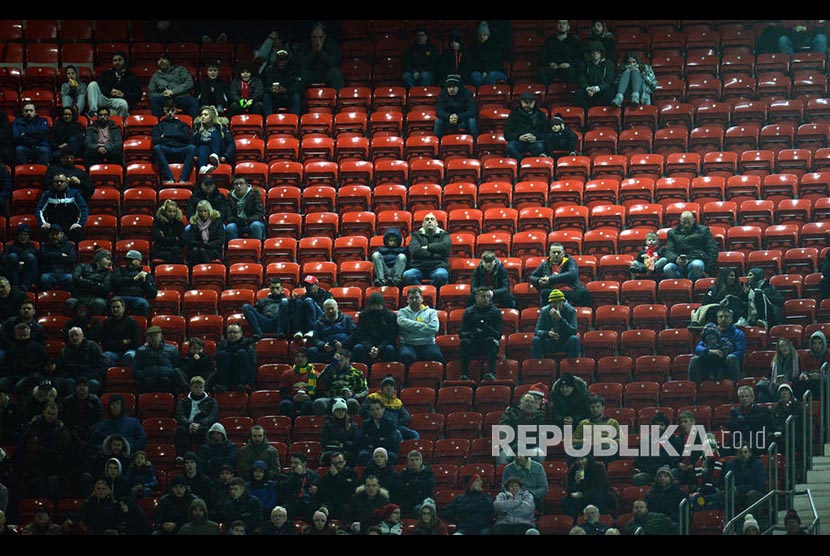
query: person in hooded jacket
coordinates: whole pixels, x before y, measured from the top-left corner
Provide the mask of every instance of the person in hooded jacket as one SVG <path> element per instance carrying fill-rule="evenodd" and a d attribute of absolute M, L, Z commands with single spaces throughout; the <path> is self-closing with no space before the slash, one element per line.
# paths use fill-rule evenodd
<path fill-rule="evenodd" d="M 807 353 L 801 358 L 800 365 L 801 371 L 792 384 L 795 397 L 800 400 L 807 389 L 811 390 L 815 399 L 820 399 L 821 393 L 821 380 L 826 379 L 830 363 L 830 354 L 827 348 L 827 338 L 822 330 L 816 330 L 809 338 Z"/>
<path fill-rule="evenodd" d="M 575 99 L 577 105 L 587 109 L 593 106 L 609 106 L 615 94 L 615 84 L 617 80 L 615 61 L 607 57 L 606 48 L 602 42 L 594 40 L 586 43 L 583 58 L 577 69 L 577 80 L 578 86 Z"/>
<path fill-rule="evenodd" d="M 481 253 L 480 262 L 473 272 L 470 285 L 471 293 L 467 300 L 467 307 L 474 305 L 476 301 L 474 292 L 481 286 L 486 286 L 490 288 L 493 294 L 492 302 L 496 306 L 503 309 L 516 308 L 517 304 L 515 298 L 512 294 L 509 276 L 506 268 L 493 251 L 488 250 Z"/>
<path fill-rule="evenodd" d="M 384 232 L 383 239 L 383 245 L 377 248 L 371 255 L 374 271 L 374 286 L 399 286 L 408 261 L 408 249 L 404 244 L 402 234 L 399 228 L 391 227 Z"/>
<path fill-rule="evenodd" d="M 81 503 L 78 519 L 86 528 L 88 535 L 102 535 L 112 531 L 116 531 L 118 526 L 117 503 L 113 500 L 111 491 L 106 481 L 102 478 L 95 482 L 91 495 Z"/>
<path fill-rule="evenodd" d="M 154 465 L 147 458 L 146 451 L 140 450 L 134 454 L 132 463 L 124 472 L 123 476 L 128 481 L 131 486 L 131 498 L 138 499 L 144 496 L 152 496 L 155 491 L 159 486 L 158 475 Z"/>
<path fill-rule="evenodd" d="M 109 398 L 106 418 L 99 422 L 90 440 L 93 447 L 100 450 L 106 438 L 113 434 L 119 434 L 125 438 L 132 450 L 145 450 L 147 445 L 147 436 L 139 420 L 127 414 L 125 406 L 125 399 L 123 395 L 116 393 Z"/>
<path fill-rule="evenodd" d="M 670 467 L 667 465 L 661 467 L 657 470 L 652 488 L 645 495 L 645 500 L 649 508 L 653 511 L 667 515 L 674 522 L 679 522 L 679 505 L 681 501 L 687 498 L 688 494 L 674 479 Z"/>
<path fill-rule="evenodd" d="M 110 458 L 106 463 L 103 469 L 100 477 L 106 481 L 110 489 L 113 501 L 117 501 L 121 497 L 132 497 L 132 485 L 128 479 L 124 476 L 121 461 L 117 458 Z"/>
<path fill-rule="evenodd" d="M 504 132 L 504 137 L 507 142 L 506 151 L 507 156 L 515 159 L 520 162 L 525 157 L 538 157 L 544 155 L 546 147 L 545 140 L 549 132 L 549 126 L 546 114 L 540 110 L 536 94 L 529 92 L 524 92 L 519 99 L 519 105 L 511 110 L 505 123 Z"/>
<path fill-rule="evenodd" d="M 130 469 L 133 459 L 132 448 L 127 440 L 120 434 L 112 434 L 105 439 L 100 449 L 86 457 L 85 468 L 79 479 L 80 491 L 85 492 L 91 491 L 95 479 L 105 477 L 106 466 L 113 458 L 119 462 L 122 470 Z M 108 486 L 112 491 L 112 482 L 108 480 Z M 129 488 L 127 494 L 129 495 Z"/>
<path fill-rule="evenodd" d="M 429 86 L 433 84 L 435 75 L 435 70 L 440 53 L 438 47 L 431 42 L 427 26 L 420 25 L 415 30 L 415 41 L 406 48 L 403 58 L 403 70 L 402 79 L 404 84 L 408 89 L 415 86 Z"/>
<path fill-rule="evenodd" d="M 562 156 L 572 156 L 576 154 L 578 139 L 576 134 L 566 123 L 560 113 L 555 113 L 550 119 L 550 130 L 544 139 L 546 148 L 544 153 L 556 160 Z"/>
<path fill-rule="evenodd" d="M 64 107 L 61 112 L 61 118 L 55 121 L 49 131 L 49 142 L 52 150 L 51 159 L 52 162 L 58 162 L 64 153 L 69 153 L 74 159 L 83 157 L 86 131 L 84 127 L 78 120 L 76 112 L 70 107 Z"/>
<path fill-rule="evenodd" d="M 214 478 L 218 477 L 220 469 L 223 464 L 228 464 L 235 468 L 238 450 L 236 444 L 228 439 L 225 428 L 220 422 L 216 422 L 208 429 L 208 437 L 206 442 L 199 446 L 197 454 L 203 466 L 203 470 L 209 477 Z"/>
<path fill-rule="evenodd" d="M 198 535 L 202 536 L 215 535 L 222 535 L 220 524 L 209 519 L 208 507 L 205 501 L 201 498 L 194 498 L 191 502 L 189 507 L 191 520 L 184 524 L 178 531 L 178 535 Z"/>
<path fill-rule="evenodd" d="M 559 427 L 570 425 L 574 427 L 584 419 L 588 418 L 590 414 L 589 406 L 590 396 L 586 383 L 583 379 L 566 372 L 561 375 L 554 383 L 551 392 L 549 408 L 549 419 L 550 423 Z"/>
<path fill-rule="evenodd" d="M 760 326 L 769 328 L 782 323 L 782 313 L 784 298 L 780 291 L 771 284 L 767 278 L 765 269 L 758 267 L 749 268 L 744 286 L 744 296 L 747 306 L 747 317 L 743 324 L 739 319 L 736 325 Z"/>
<path fill-rule="evenodd" d="M 356 328 L 343 344 L 352 351 L 352 361 L 370 365 L 377 361 L 397 361 L 398 354 L 397 349 L 398 326 L 395 314 L 386 307 L 383 295 L 378 292 L 373 292 L 367 299 L 366 307 L 360 312 Z"/>

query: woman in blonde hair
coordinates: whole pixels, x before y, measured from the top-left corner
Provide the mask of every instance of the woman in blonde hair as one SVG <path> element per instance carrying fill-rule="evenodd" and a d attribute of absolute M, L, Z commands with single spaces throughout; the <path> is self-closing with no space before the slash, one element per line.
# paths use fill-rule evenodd
<path fill-rule="evenodd" d="M 151 259 L 171 264 L 183 264 L 183 254 L 182 247 L 185 237 L 185 232 L 182 211 L 174 199 L 167 199 L 158 207 L 153 224 L 152 233 L 153 246 L 151 250 Z"/>
<path fill-rule="evenodd" d="M 228 141 L 233 142 L 228 126 L 228 119 L 220 116 L 215 106 L 209 105 L 202 107 L 198 117 L 194 122 L 192 134 L 192 142 L 196 148 L 196 156 L 200 175 L 210 174 L 217 168 L 223 158 L 227 158 L 225 155 L 227 148 Z"/>
<path fill-rule="evenodd" d="M 203 200 L 198 203 L 196 212 L 190 220 L 190 227 L 186 236 L 187 261 L 190 266 L 197 264 L 209 263 L 215 259 L 221 259 L 226 238 L 224 226 L 221 219 L 221 214 L 211 206 L 210 201 Z"/>

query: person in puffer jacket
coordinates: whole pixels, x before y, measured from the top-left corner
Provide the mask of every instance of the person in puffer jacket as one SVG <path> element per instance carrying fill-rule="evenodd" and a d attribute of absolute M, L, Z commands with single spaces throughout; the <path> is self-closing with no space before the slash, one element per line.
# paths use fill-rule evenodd
<path fill-rule="evenodd" d="M 348 339 L 354 332 L 356 328 L 354 320 L 350 315 L 340 312 L 336 300 L 332 298 L 326 300 L 323 304 L 324 314 L 314 324 L 313 346 L 308 349 L 309 360 L 313 363 L 329 362 L 336 351 L 341 348 Z"/>
<path fill-rule="evenodd" d="M 434 213 L 430 212 L 424 216 L 422 227 L 411 235 L 409 250 L 410 255 L 409 268 L 403 275 L 403 285 L 420 285 L 423 278 L 429 278 L 432 285 L 438 289 L 449 282 L 449 257 L 451 249 L 451 239 L 449 233 L 439 227 L 437 219 Z"/>
<path fill-rule="evenodd" d="M 225 427 L 221 423 L 216 422 L 209 428 L 207 441 L 198 448 L 197 456 L 202 463 L 202 471 L 209 477 L 214 480 L 218 478 L 220 470 L 223 464 L 228 464 L 235 468 L 236 464 L 238 450 L 236 444 L 228 439 Z"/>
<path fill-rule="evenodd" d="M 183 162 L 178 180 L 179 183 L 188 182 L 193 168 L 196 147 L 191 141 L 191 127 L 186 123 L 176 118 L 177 108 L 171 99 L 164 106 L 164 115 L 152 129 L 152 148 L 163 182 L 167 184 L 175 183 L 168 161 Z"/>
<path fill-rule="evenodd" d="M 374 286 L 399 286 L 408 261 L 408 249 L 404 245 L 401 230 L 393 227 L 386 230 L 383 236 L 383 245 L 372 253 L 371 260 L 374 266 Z"/>

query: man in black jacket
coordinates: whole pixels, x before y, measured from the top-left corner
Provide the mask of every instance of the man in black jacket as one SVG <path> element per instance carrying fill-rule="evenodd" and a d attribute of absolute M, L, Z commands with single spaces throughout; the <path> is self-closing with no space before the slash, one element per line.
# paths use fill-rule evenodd
<path fill-rule="evenodd" d="M 176 118 L 177 108 L 172 100 L 168 100 L 164 107 L 164 115 L 152 129 L 152 146 L 163 182 L 168 185 L 175 183 L 169 164 L 170 159 L 175 162 L 179 161 L 183 163 L 178 180 L 179 184 L 188 182 L 194 165 L 195 147 L 191 141 L 191 127 L 186 123 Z"/>
<path fill-rule="evenodd" d="M 462 371 L 462 380 L 469 380 L 469 371 L 470 361 L 475 357 L 486 357 L 488 364 L 488 371 L 484 376 L 484 380 L 495 380 L 495 367 L 502 333 L 503 321 L 502 313 L 492 302 L 493 295 L 491 289 L 486 286 L 481 286 L 475 290 L 475 304 L 465 309 L 462 319 L 460 334 L 460 356 Z"/>
<path fill-rule="evenodd" d="M 538 107 L 536 95 L 530 92 L 526 92 L 521 95 L 520 106 L 511 111 L 505 124 L 504 137 L 507 142 L 506 150 L 507 156 L 515 159 L 520 162 L 525 157 L 538 157 L 544 155 L 546 148 L 545 140 L 549 132 L 549 127 L 547 117 Z"/>
<path fill-rule="evenodd" d="M 352 351 L 352 360 L 370 365 L 376 361 L 397 361 L 397 349 L 396 345 L 398 333 L 396 315 L 386 307 L 384 297 L 378 292 L 373 292 L 368 298 L 366 308 L 360 312 L 356 328 L 351 337 L 347 339 L 346 347 Z"/>
<path fill-rule="evenodd" d="M 139 78 L 128 68 L 126 60 L 126 51 L 115 51 L 112 58 L 112 68 L 103 71 L 96 80 L 89 83 L 87 91 L 89 110 L 91 114 L 97 113 L 98 107 L 107 107 L 120 117 L 125 118 L 129 115 L 129 106 L 134 106 L 141 100 L 142 88 Z"/>
<path fill-rule="evenodd" d="M 112 274 L 112 288 L 113 294 L 120 297 L 124 303 L 128 313 L 147 317 L 149 310 L 149 300 L 155 299 L 158 292 L 153 275 L 142 268 L 142 255 L 140 251 L 132 249 L 127 252 L 126 257 L 127 262 L 125 266 L 117 268 Z"/>
<path fill-rule="evenodd" d="M 46 240 L 41 243 L 38 259 L 40 275 L 39 280 L 40 291 L 52 290 L 70 290 L 72 285 L 72 279 L 77 257 L 77 251 L 74 243 L 67 240 L 62 227 L 54 223 L 49 229 Z M 0 309 L 0 318 L 5 314 Z M 24 297 L 25 292 L 17 289 Z M 2 298 L 2 291 L 0 291 L 0 298 Z"/>
<path fill-rule="evenodd" d="M 242 311 L 251 328 L 252 336 L 255 340 L 262 339 L 263 333 L 276 334 L 278 338 L 284 338 L 288 331 L 290 312 L 289 302 L 283 292 L 281 278 L 271 278 L 268 295 L 257 300 L 254 305 L 248 304 L 243 304 Z"/>
<path fill-rule="evenodd" d="M 516 301 L 510 290 L 510 282 L 507 270 L 503 263 L 498 260 L 494 252 L 489 250 L 482 253 L 480 263 L 473 272 L 471 283 L 471 293 L 467 301 L 467 307 L 475 305 L 475 291 L 481 286 L 486 286 L 490 288 L 493 294 L 493 304 L 501 308 L 516 308 Z"/>
<path fill-rule="evenodd" d="M 691 211 L 685 211 L 681 213 L 678 226 L 669 230 L 667 234 L 666 249 L 665 255 L 669 262 L 664 267 L 664 273 L 667 278 L 686 278 L 694 282 L 706 273 L 711 276 L 714 272 L 717 263 L 718 249 L 717 243 L 708 227 L 695 221 L 695 214 Z"/>
<path fill-rule="evenodd" d="M 94 315 L 103 315 L 106 310 L 106 299 L 112 291 L 112 253 L 105 249 L 100 249 L 94 253 L 92 264 L 81 263 L 75 267 L 72 278 L 71 298 L 67 300 L 67 306 L 71 311 L 79 299 L 85 299 L 89 304 Z"/>
<path fill-rule="evenodd" d="M 474 96 L 470 90 L 462 86 L 460 75 L 452 74 L 447 76 L 444 89 L 439 95 L 436 105 L 436 117 L 434 125 L 434 135 L 440 138 L 447 134 L 466 133 L 476 136 L 478 134 L 476 117 L 478 112 Z"/>

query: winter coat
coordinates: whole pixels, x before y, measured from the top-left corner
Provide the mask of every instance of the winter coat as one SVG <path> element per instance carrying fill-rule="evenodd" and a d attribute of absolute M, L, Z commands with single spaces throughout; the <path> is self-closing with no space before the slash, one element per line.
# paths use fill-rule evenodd
<path fill-rule="evenodd" d="M 65 233 L 69 231 L 70 226 L 76 223 L 82 226 L 86 224 L 89 214 L 89 207 L 79 190 L 68 188 L 60 192 L 50 188 L 42 194 L 35 209 L 35 215 L 38 226 L 42 227 L 45 222 L 62 225 Z"/>
<path fill-rule="evenodd" d="M 535 135 L 538 141 L 543 141 L 548 134 L 550 129 L 547 116 L 535 105 L 529 112 L 519 107 L 512 109 L 505 123 L 504 132 L 504 137 L 508 142 L 513 141 L 518 141 L 519 137 L 527 133 L 531 133 Z"/>
<path fill-rule="evenodd" d="M 74 243 L 64 237 L 56 244 L 49 241 L 45 241 L 41 243 L 38 261 L 39 272 L 44 273 L 72 274 L 76 265 L 77 253 Z"/>
<path fill-rule="evenodd" d="M 186 123 L 174 117 L 162 117 L 152 129 L 151 133 L 153 146 L 178 147 L 183 147 L 188 145 L 191 141 L 191 127 Z"/>
<path fill-rule="evenodd" d="M 185 67 L 180 65 L 174 65 L 166 72 L 159 69 L 153 74 L 148 84 L 147 91 L 149 95 L 160 95 L 165 90 L 169 88 L 173 93 L 174 97 L 190 94 L 194 86 L 194 82 L 193 77 Z"/>
<path fill-rule="evenodd" d="M 717 243 L 708 227 L 701 224 L 694 224 L 688 232 L 679 225 L 669 230 L 667 236 L 665 257 L 672 263 L 676 261 L 678 255 L 686 254 L 690 260 L 698 259 L 704 261 L 707 274 L 713 275 L 717 260 L 718 252 Z"/>
<path fill-rule="evenodd" d="M 435 233 L 431 235 L 427 235 L 424 228 L 420 228 L 411 235 L 409 248 L 410 254 L 409 266 L 414 269 L 417 269 L 425 273 L 431 272 L 439 268 L 449 269 L 449 257 L 451 249 L 451 239 L 449 233 L 441 228 L 437 228 Z M 422 248 L 427 245 L 426 251 Z"/>
<path fill-rule="evenodd" d="M 114 270 L 112 276 L 112 287 L 113 295 L 118 296 L 131 296 L 142 297 L 148 300 L 156 299 L 158 291 L 152 272 L 147 274 L 144 281 L 137 281 L 133 278 L 144 269 L 140 268 L 132 269 L 125 267 L 119 267 Z"/>

